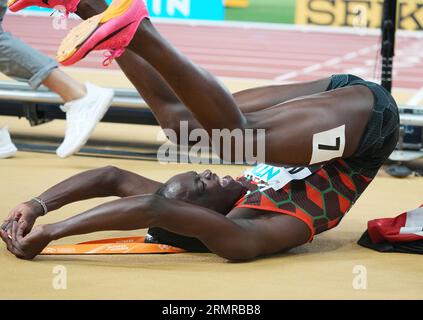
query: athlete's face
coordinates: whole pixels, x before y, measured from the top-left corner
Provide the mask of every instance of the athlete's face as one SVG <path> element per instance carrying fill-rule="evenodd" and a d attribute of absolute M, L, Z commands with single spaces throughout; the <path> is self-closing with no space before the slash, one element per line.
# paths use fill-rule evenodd
<path fill-rule="evenodd" d="M 162 193 L 166 198 L 183 200 L 192 203 L 215 210 L 222 213 L 227 213 L 240 198 L 242 195 L 243 188 L 241 184 L 229 176 L 222 177 L 222 178 L 209 170 L 199 173 L 192 171 L 177 175 L 171 178 L 166 184 Z"/>

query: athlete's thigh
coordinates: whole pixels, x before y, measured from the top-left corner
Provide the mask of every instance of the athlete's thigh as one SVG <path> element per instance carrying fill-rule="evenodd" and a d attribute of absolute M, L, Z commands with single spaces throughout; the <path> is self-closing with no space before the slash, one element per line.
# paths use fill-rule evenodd
<path fill-rule="evenodd" d="M 298 83 L 267 86 L 245 90 L 238 92 L 233 95 L 239 107 L 243 113 L 255 112 L 264 109 L 277 105 L 292 99 L 317 93 L 324 92 L 330 84 L 331 78 L 325 78 L 314 81 Z"/>
<path fill-rule="evenodd" d="M 346 158 L 354 154 L 359 145 L 360 140 L 372 113 L 374 101 L 371 91 L 364 86 L 356 85 L 289 101 L 281 105 L 283 108 L 275 107 L 251 114 L 248 118 L 251 127 L 266 129 L 265 160 L 269 163 L 299 165 L 306 165 L 325 162 L 335 158 Z"/>

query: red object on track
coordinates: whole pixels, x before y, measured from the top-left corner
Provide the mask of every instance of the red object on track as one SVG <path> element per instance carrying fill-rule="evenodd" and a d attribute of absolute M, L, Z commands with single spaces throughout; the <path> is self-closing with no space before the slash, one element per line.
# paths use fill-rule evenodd
<path fill-rule="evenodd" d="M 404 213 L 394 218 L 385 218 L 372 220 L 368 222 L 368 233 L 373 243 L 380 243 L 385 241 L 392 242 L 405 242 L 423 240 L 423 205 L 417 209 Z"/>

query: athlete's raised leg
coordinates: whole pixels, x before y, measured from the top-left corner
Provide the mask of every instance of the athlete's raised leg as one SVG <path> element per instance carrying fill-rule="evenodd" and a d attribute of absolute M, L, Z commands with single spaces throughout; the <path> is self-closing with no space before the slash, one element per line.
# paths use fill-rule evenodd
<path fill-rule="evenodd" d="M 207 131 L 211 134 L 212 129 L 226 128 L 229 129 L 242 128 L 246 126 L 247 120 L 239 108 L 234 98 L 227 88 L 210 73 L 192 62 L 183 54 L 171 45 L 167 40 L 162 37 L 148 19 L 144 19 L 141 23 L 129 47 L 132 51 L 137 53 L 155 68 L 167 82 L 185 105 L 190 109 L 194 116 Z"/>
<path fill-rule="evenodd" d="M 116 59 L 122 70 L 151 108 L 156 117 L 163 128 L 170 128 L 178 131 L 180 121 L 188 121 L 190 130 L 201 126 L 194 118 L 191 113 L 180 100 L 166 82 L 160 75 L 149 63 L 139 56 L 128 50 L 121 57 Z M 258 88 L 254 88 L 238 92 L 233 95 L 237 104 L 243 113 L 253 112 L 276 105 L 291 99 L 324 91 L 331 80 L 327 78 L 311 82 L 282 85 L 275 85 Z M 78 6 L 76 13 L 83 19 L 87 19 L 106 10 L 108 5 L 102 0 L 82 0 Z"/>
<path fill-rule="evenodd" d="M 171 129 L 179 133 L 180 121 L 187 121 L 189 125 L 189 131 L 201 127 L 201 126 L 189 110 L 177 96 L 156 70 L 146 61 L 134 53 L 130 50 L 126 50 L 124 54 L 116 60 L 127 77 L 147 103 L 158 121 L 161 127 L 165 129 Z"/>
<path fill-rule="evenodd" d="M 358 147 L 373 110 L 373 96 L 370 90 L 364 86 L 358 85 L 293 99 L 276 106 L 254 113 L 248 114 L 248 120 L 256 126 L 266 130 L 266 162 L 281 163 L 295 165 L 305 165 L 319 163 L 342 157 L 347 158 L 353 155 Z"/>
<path fill-rule="evenodd" d="M 212 128 L 224 128 L 233 129 L 243 127 L 246 122 L 232 95 L 227 88 L 218 82 L 216 78 L 206 71 L 196 66 L 188 59 L 173 48 L 171 44 L 164 40 L 154 28 L 147 18 L 148 14 L 145 3 L 141 0 L 134 0 L 122 1 L 116 0 L 101 14 L 91 17 L 72 30 L 59 47 L 57 58 L 63 65 L 69 65 L 81 60 L 90 50 L 111 50 L 111 58 L 121 56 L 131 39 L 141 38 L 143 43 L 149 30 L 149 38 L 158 38 L 154 45 L 148 47 L 153 49 L 140 53 L 138 49 L 139 44 L 129 45 L 130 49 L 138 54 L 157 70 L 170 86 L 181 101 L 190 109 L 194 116 L 207 131 L 211 133 Z M 201 105 L 201 109 L 194 110 L 186 103 Z M 158 60 L 169 60 L 167 65 L 161 65 Z M 215 106 L 217 105 L 225 105 L 221 112 Z M 184 88 L 189 88 L 197 92 L 190 93 Z M 200 93 L 209 91 L 214 93 L 210 95 Z M 152 41 L 148 40 L 142 47 L 146 46 Z M 177 68 L 178 72 L 170 72 L 173 68 Z M 207 115 L 210 120 L 202 122 Z M 175 55 L 179 55 L 179 59 L 175 59 Z M 144 20 L 141 27 L 139 23 Z M 148 25 L 145 29 L 142 25 Z M 139 34 L 134 38 L 135 33 Z M 188 72 L 183 72 L 184 68 Z M 188 82 L 187 87 L 184 82 Z"/>
<path fill-rule="evenodd" d="M 126 50 L 124 54 L 116 60 L 124 73 L 147 103 L 151 109 L 162 128 L 169 128 L 179 132 L 179 125 L 180 121 L 188 121 L 190 130 L 201 127 L 190 112 L 176 95 L 159 73 L 145 60 L 130 50 Z M 108 6 L 104 0 L 81 0 L 75 13 L 80 17 L 85 20 L 105 11 Z"/>
<path fill-rule="evenodd" d="M 234 97 L 238 105 L 243 113 L 247 113 L 254 112 L 274 106 L 295 98 L 323 92 L 327 89 L 330 82 L 330 78 L 323 78 L 315 81 L 287 84 L 272 85 L 244 90 L 234 94 Z"/>
<path fill-rule="evenodd" d="M 345 157 L 351 156 L 357 148 L 371 113 L 373 104 L 373 96 L 369 89 L 357 86 L 340 90 L 317 93 L 329 85 L 329 80 L 323 80 L 317 85 L 316 94 L 292 99 L 264 110 L 243 114 L 232 95 L 228 91 L 213 75 L 195 65 L 160 35 L 149 20 L 145 19 L 141 23 L 130 46 L 131 50 L 139 54 L 157 70 L 198 120 L 202 126 L 210 132 L 214 129 L 254 128 L 266 130 L 266 160 L 271 162 L 301 165 L 330 160 L 332 158 L 317 155 L 313 156 L 313 138 L 317 134 L 334 129 L 340 128 L 332 134 L 337 135 L 334 140 L 334 145 L 330 144 L 331 138 L 323 139 L 321 145 L 324 150 L 317 153 Z M 327 152 L 335 148 L 339 148 L 338 152 Z"/>
<path fill-rule="evenodd" d="M 116 59 L 122 70 L 143 98 L 144 98 L 159 122 L 162 128 L 170 128 L 178 133 L 180 121 L 187 121 L 189 125 L 190 130 L 202 127 L 194 117 L 192 113 L 176 95 L 167 83 L 162 77 L 147 61 L 130 50 L 126 50 L 122 56 Z M 254 112 L 274 106 L 295 98 L 314 94 L 325 91 L 330 81 L 330 78 L 326 78 L 310 82 L 268 86 L 249 89 L 234 93 L 233 96 L 242 113 L 249 113 Z"/>
<path fill-rule="evenodd" d="M 354 87 L 295 98 L 266 109 L 244 114 L 229 90 L 207 71 L 197 66 L 162 37 L 152 24 L 149 19 L 143 19 L 136 30 L 129 48 L 152 66 L 168 84 L 176 95 L 191 112 L 201 125 L 210 133 L 215 129 L 266 129 L 266 160 L 272 162 L 305 165 L 310 163 L 326 161 L 336 157 L 347 157 L 353 154 L 356 149 L 372 110 L 373 96 L 369 89 L 362 87 Z M 62 57 L 67 64 L 82 58 L 88 48 L 87 42 L 101 41 L 101 35 L 95 33 L 83 44 L 84 48 L 69 56 L 71 46 L 64 46 Z M 322 147 L 322 152 L 333 157 L 314 156 L 314 136 L 322 137 L 329 136 L 320 141 L 317 147 Z M 101 20 L 103 30 L 107 27 L 108 21 L 113 21 L 113 10 L 120 5 L 116 3 L 115 8 L 105 15 L 109 20 Z M 134 9 L 143 6 L 141 0 L 132 0 L 132 13 L 139 12 Z M 320 91 L 329 84 L 329 79 L 320 82 L 316 91 Z M 89 23 L 76 31 L 91 30 Z M 128 17 L 136 21 L 128 10 Z M 116 12 L 116 20 L 122 19 Z M 103 18 L 98 16 L 93 22 Z M 252 94 L 251 90 L 243 95 Z M 225 155 L 226 160 L 232 159 Z M 70 36 L 70 43 L 74 41 Z"/>

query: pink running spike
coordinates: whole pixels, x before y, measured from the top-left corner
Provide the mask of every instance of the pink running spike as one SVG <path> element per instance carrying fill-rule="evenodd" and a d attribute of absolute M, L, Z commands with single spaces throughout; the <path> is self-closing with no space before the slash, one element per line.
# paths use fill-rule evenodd
<path fill-rule="evenodd" d="M 8 5 L 9 9 L 13 12 L 19 11 L 30 6 L 36 6 L 48 8 L 52 8 L 61 11 L 60 9 L 64 8 L 67 14 L 75 12 L 80 1 L 81 0 L 9 0 Z"/>
<path fill-rule="evenodd" d="M 110 65 L 114 59 L 119 57 L 124 53 L 125 49 L 121 48 L 121 49 L 114 50 L 112 49 L 104 52 L 104 54 L 103 54 L 106 58 L 102 63 L 105 67 Z"/>
<path fill-rule="evenodd" d="M 110 52 L 103 64 L 108 66 L 114 58 L 122 55 L 125 49 L 131 41 L 141 21 L 149 16 L 147 8 L 143 0 L 114 0 L 107 11 L 101 14 L 86 20 L 72 30 L 69 34 L 63 41 L 59 49 L 57 59 L 64 65 L 72 65 L 85 57 L 89 52 L 99 50 L 106 50 Z"/>

